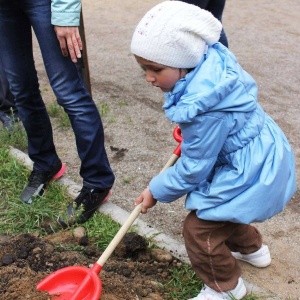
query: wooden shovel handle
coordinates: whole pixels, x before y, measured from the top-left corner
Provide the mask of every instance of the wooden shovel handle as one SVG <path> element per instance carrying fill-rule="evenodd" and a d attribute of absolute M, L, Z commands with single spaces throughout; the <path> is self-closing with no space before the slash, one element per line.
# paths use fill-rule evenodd
<path fill-rule="evenodd" d="M 140 213 L 142 208 L 142 203 L 141 203 L 137 205 L 128 218 L 119 230 L 113 239 L 102 254 L 96 263 L 100 266 L 103 267 L 103 266 L 112 253 L 125 235 L 128 230 Z M 178 155 L 173 153 L 172 155 L 164 167 L 161 171 L 162 172 L 166 170 L 169 167 L 175 164 L 179 156 Z"/>

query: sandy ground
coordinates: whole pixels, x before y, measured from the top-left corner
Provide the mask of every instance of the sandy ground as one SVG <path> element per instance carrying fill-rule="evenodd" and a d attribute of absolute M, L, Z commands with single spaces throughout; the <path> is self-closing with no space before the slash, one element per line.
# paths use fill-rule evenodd
<path fill-rule="evenodd" d="M 84 0 L 83 11 L 93 97 L 101 112 L 105 130 L 107 152 L 116 176 L 116 180 L 111 201 L 128 211 L 133 210 L 133 201 L 154 175 L 158 173 L 174 150 L 176 143 L 171 136 L 175 125 L 168 122 L 161 107 L 163 103 L 163 94 L 145 82 L 143 73 L 130 53 L 130 43 L 132 34 L 137 23 L 147 10 L 160 1 L 152 0 L 138 1 L 134 0 L 108 1 Z M 299 99 L 300 41 L 299 20 L 300 0 L 248 1 L 228 0 L 225 9 L 223 23 L 228 36 L 230 49 L 234 52 L 241 64 L 257 81 L 259 88 L 259 100 L 263 107 L 284 130 L 294 150 L 297 162 L 298 178 L 299 183 L 300 131 L 299 115 L 300 111 Z M 243 278 L 268 291 L 269 299 L 300 299 L 300 249 L 299 245 L 300 235 L 300 196 L 298 192 L 282 213 L 262 224 L 257 224 L 271 250 L 273 262 L 270 267 L 259 271 L 242 263 Z M 145 221 L 181 242 L 182 223 L 187 213 L 184 208 L 184 203 L 181 199 L 169 205 L 158 204 L 149 214 L 140 217 Z M 78 174 L 80 163 L 77 154 L 71 130 L 65 130 L 54 125 L 55 138 L 58 152 L 69 168 L 66 174 L 81 185 L 81 179 Z M 41 89 L 47 103 L 54 99 L 48 84 L 40 55 L 36 47 L 36 62 L 41 81 Z"/>

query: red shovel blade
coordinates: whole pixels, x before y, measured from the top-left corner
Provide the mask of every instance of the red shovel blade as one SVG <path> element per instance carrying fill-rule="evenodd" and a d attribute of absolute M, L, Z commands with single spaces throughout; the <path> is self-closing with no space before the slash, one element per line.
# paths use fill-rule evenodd
<path fill-rule="evenodd" d="M 58 296 L 52 300 L 99 300 L 102 290 L 102 283 L 100 278 L 96 272 L 92 269 L 86 267 L 78 266 L 73 266 L 69 267 L 63 268 L 49 275 L 39 282 L 36 288 L 41 291 L 47 291 L 51 295 Z"/>

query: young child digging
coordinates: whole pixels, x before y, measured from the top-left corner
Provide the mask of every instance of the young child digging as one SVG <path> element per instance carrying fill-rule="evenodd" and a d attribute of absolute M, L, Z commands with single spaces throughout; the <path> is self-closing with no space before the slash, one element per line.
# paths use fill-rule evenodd
<path fill-rule="evenodd" d="M 247 293 L 237 259 L 243 260 L 256 267 L 265 267 L 272 263 L 268 246 L 262 244 L 262 235 L 250 223 L 263 221 L 281 212 L 296 190 L 295 164 L 293 152 L 283 132 L 257 102 L 257 86 L 254 80 L 238 63 L 235 57 L 228 49 L 218 42 L 222 25 L 212 14 L 193 5 L 178 1 L 165 1 L 152 8 L 142 19 L 135 29 L 131 44 L 131 50 L 140 66 L 146 71 L 146 81 L 165 92 L 165 102 L 163 106 L 168 119 L 180 126 L 183 139 L 181 148 L 182 154 L 176 164 L 153 178 L 147 187 L 136 200 L 136 204 L 143 202 L 142 214 L 155 205 L 157 201 L 168 203 L 186 195 L 185 207 L 190 211 L 184 223 L 183 233 L 186 247 L 192 267 L 205 284 L 199 295 L 194 300 L 242 299 Z"/>

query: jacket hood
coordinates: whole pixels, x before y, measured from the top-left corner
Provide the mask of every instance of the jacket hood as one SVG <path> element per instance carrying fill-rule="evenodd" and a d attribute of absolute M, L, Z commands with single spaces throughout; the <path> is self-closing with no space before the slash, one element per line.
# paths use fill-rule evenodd
<path fill-rule="evenodd" d="M 177 123 L 190 122 L 198 115 L 215 111 L 248 112 L 252 111 L 256 108 L 257 96 L 257 87 L 253 78 L 240 67 L 235 57 L 226 47 L 219 43 L 210 47 L 197 67 L 183 78 L 178 81 L 172 91 L 165 94 L 165 103 L 162 107 L 165 109 L 166 115 L 170 120 Z"/>

